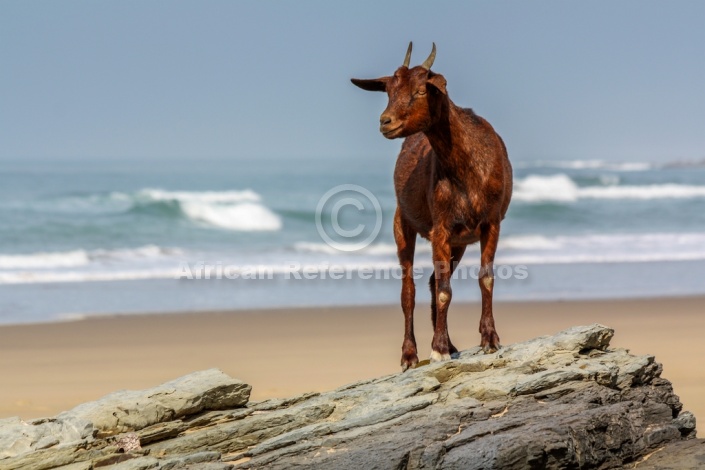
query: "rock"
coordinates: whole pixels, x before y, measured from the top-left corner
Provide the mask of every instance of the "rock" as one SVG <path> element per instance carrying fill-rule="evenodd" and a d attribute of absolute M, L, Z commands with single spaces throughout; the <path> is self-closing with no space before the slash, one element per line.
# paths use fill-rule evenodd
<path fill-rule="evenodd" d="M 80 405 L 72 410 L 60 414 L 56 417 L 25 422 L 17 418 L 0 420 L 0 469 L 29 467 L 38 469 L 58 467 L 100 456 L 100 448 L 110 449 L 108 441 L 99 438 L 131 431 L 138 431 L 160 423 L 177 424 L 179 419 L 206 411 L 228 409 L 244 406 L 249 398 L 251 386 L 240 381 L 229 377 L 220 370 L 212 369 L 188 375 L 145 391 L 122 391 L 108 395 L 97 401 Z M 13 465 L 14 458 L 23 465 Z M 85 449 L 89 443 L 94 450 Z M 174 433 L 166 433 L 169 437 Z M 179 429 L 185 430 L 188 426 Z"/>
<path fill-rule="evenodd" d="M 18 419 L 0 420 L 0 469 L 32 467 L 38 470 L 73 464 L 77 470 L 87 468 L 184 469 L 327 468 L 424 469 L 623 468 L 639 463 L 639 469 L 658 461 L 665 448 L 686 463 L 699 461 L 703 453 L 695 438 L 695 418 L 684 410 L 668 381 L 660 377 L 662 369 L 652 356 L 635 356 L 622 349 L 608 349 L 614 331 L 601 325 L 589 325 L 509 346 L 487 356 L 477 348 L 461 352 L 456 360 L 430 364 L 402 373 L 356 383 L 329 392 L 247 404 L 250 387 L 217 371 L 200 372 L 143 392 L 118 392 L 53 418 L 25 424 Z M 139 443 L 122 455 L 114 452 L 125 438 Z"/>
<path fill-rule="evenodd" d="M 0 422 L 0 468 L 2 468 L 3 458 L 24 454 L 36 450 L 43 450 L 52 448 L 62 443 L 82 442 L 93 436 L 93 427 L 91 423 L 74 417 L 67 417 L 63 419 L 53 418 L 42 419 L 26 422 L 16 418 L 5 419 Z"/>
<path fill-rule="evenodd" d="M 93 466 L 92 462 L 88 461 L 84 461 L 82 462 L 78 462 L 71 464 L 59 467 L 56 467 L 56 470 L 90 470 L 94 467 Z"/>
<path fill-rule="evenodd" d="M 113 464 L 109 464 L 101 465 L 97 464 L 93 467 L 98 468 L 108 467 L 112 470 L 146 470 L 156 468 L 160 466 L 160 460 L 151 457 L 145 456 L 144 457 L 130 458 L 126 458 Z M 123 454 L 127 457 L 130 455 Z"/>
<path fill-rule="evenodd" d="M 137 431 L 157 423 L 172 421 L 181 417 L 195 414 L 205 410 L 219 410 L 233 408 L 247 404 L 252 386 L 231 378 L 218 369 L 210 369 L 185 376 L 145 391 L 123 391 L 110 394 L 97 401 L 84 404 L 57 416 L 59 420 L 69 417 L 90 422 L 98 431 L 98 435 L 111 435 L 131 431 Z"/>
<path fill-rule="evenodd" d="M 696 469 L 705 468 L 705 439 L 691 439 L 689 440 L 682 440 L 670 443 L 646 455 L 641 459 L 636 462 L 622 467 L 626 469 L 638 468 L 640 470 L 673 470 Z"/>
<path fill-rule="evenodd" d="M 677 427 L 683 437 L 694 437 L 696 430 L 696 423 L 695 416 L 690 412 L 686 411 L 681 413 L 674 419 L 674 423 Z"/>

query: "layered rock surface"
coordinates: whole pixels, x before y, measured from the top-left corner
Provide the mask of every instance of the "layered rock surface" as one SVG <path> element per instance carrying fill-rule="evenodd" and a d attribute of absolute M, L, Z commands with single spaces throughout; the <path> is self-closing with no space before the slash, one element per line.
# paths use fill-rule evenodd
<path fill-rule="evenodd" d="M 636 356 L 623 349 L 608 348 L 614 331 L 601 325 L 589 325 L 509 346 L 487 356 L 477 348 L 465 351 L 451 361 L 424 365 L 403 373 L 352 384 L 327 393 L 312 393 L 286 399 L 249 403 L 250 386 L 214 370 L 198 372 L 149 390 L 137 392 L 119 392 L 51 418 L 25 422 L 17 418 L 0 420 L 0 470 L 20 468 L 82 470 L 108 467 L 124 469 L 326 468 L 403 469 L 430 468 L 487 469 L 559 468 L 647 468 L 662 459 L 672 462 L 678 452 L 687 453 L 688 463 L 705 457 L 704 447 L 695 437 L 694 415 L 684 411 L 669 382 L 660 377 L 661 367 L 652 356 Z"/>

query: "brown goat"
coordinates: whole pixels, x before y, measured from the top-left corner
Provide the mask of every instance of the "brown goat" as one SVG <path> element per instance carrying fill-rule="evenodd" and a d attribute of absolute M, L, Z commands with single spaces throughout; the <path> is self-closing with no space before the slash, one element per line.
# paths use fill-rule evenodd
<path fill-rule="evenodd" d="M 402 274 L 401 304 L 405 319 L 405 330 L 401 362 L 402 370 L 416 366 L 418 359 L 413 324 L 415 297 L 413 265 L 417 233 L 431 242 L 434 271 L 430 279 L 432 320 L 434 329 L 431 361 L 447 360 L 457 351 L 448 336 L 447 313 L 451 300 L 451 277 L 469 244 L 481 241 L 481 267 L 479 273 L 479 284 L 482 296 L 482 313 L 480 321 L 481 345 L 485 352 L 495 352 L 500 346 L 492 312 L 493 264 L 500 231 L 500 223 L 508 209 L 512 192 L 512 170 L 504 143 L 489 123 L 471 110 L 458 107 L 448 97 L 445 77 L 430 70 L 436 54 L 435 43 L 429 57 L 422 65 L 409 68 L 412 46 L 410 42 L 403 65 L 391 76 L 374 79 L 351 79 L 356 86 L 369 91 L 386 91 L 390 102 L 380 118 L 380 132 L 388 139 L 406 137 L 398 157 L 394 174 L 397 205 L 394 221 L 394 233 Z"/>

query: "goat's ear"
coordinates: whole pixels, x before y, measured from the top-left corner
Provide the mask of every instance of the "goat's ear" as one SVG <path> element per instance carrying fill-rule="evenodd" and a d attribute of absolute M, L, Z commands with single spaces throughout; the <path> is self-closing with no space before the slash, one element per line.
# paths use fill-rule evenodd
<path fill-rule="evenodd" d="M 358 87 L 364 90 L 371 91 L 378 91 L 382 92 L 386 91 L 386 84 L 390 77 L 382 77 L 375 79 L 351 79 L 351 82 Z"/>
<path fill-rule="evenodd" d="M 430 85 L 437 90 L 443 94 L 447 96 L 446 84 L 446 80 L 441 74 L 437 74 L 431 73 L 427 80 L 427 85 Z"/>

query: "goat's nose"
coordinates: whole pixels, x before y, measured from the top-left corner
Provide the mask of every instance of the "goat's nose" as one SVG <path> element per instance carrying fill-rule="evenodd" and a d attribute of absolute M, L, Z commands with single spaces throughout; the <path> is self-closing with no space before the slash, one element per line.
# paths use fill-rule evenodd
<path fill-rule="evenodd" d="M 392 121 L 392 117 L 386 114 L 382 114 L 380 118 L 380 122 L 381 126 L 384 126 L 390 124 Z"/>

